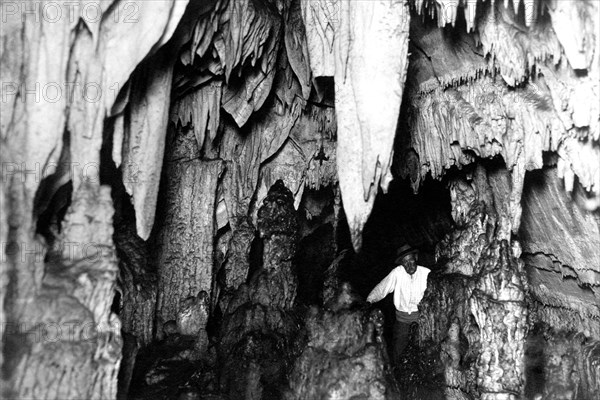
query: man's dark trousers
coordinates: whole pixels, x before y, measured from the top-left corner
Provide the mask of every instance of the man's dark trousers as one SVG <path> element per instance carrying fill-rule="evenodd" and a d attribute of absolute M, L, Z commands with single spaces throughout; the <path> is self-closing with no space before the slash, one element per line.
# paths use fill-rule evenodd
<path fill-rule="evenodd" d="M 396 319 L 393 332 L 393 354 L 395 365 L 398 366 L 402 354 L 408 343 L 411 325 L 418 322 L 419 313 L 417 312 L 408 313 L 396 310 Z"/>

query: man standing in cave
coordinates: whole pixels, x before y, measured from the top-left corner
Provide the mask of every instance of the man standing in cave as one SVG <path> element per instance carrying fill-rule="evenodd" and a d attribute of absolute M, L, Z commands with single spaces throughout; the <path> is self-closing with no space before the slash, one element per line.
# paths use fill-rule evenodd
<path fill-rule="evenodd" d="M 393 300 L 396 310 L 396 319 L 393 332 L 393 356 L 395 364 L 399 366 L 399 358 L 408 343 L 410 328 L 413 323 L 417 323 L 419 315 L 418 305 L 422 299 L 427 286 L 427 278 L 430 270 L 422 266 L 418 266 L 416 262 L 417 250 L 406 244 L 398 249 L 395 263 L 399 265 L 395 268 L 379 283 L 375 287 L 367 297 L 368 302 L 373 303 L 381 300 L 390 293 L 394 292 Z"/>

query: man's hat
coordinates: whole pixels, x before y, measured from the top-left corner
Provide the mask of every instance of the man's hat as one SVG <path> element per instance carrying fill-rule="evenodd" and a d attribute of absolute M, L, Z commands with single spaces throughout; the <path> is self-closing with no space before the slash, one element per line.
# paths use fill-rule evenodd
<path fill-rule="evenodd" d="M 397 263 L 401 263 L 403 258 L 403 257 L 409 254 L 415 254 L 419 251 L 408 244 L 404 244 L 397 250 L 395 262 Z"/>

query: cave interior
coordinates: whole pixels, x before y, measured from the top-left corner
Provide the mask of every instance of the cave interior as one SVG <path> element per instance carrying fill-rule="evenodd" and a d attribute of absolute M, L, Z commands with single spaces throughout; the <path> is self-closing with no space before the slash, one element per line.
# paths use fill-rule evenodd
<path fill-rule="evenodd" d="M 349 399 L 600 400 L 600 3 L 596 0 L 158 0 L 150 1 L 104 0 L 59 3 L 40 0 L 24 12 L 16 2 L 3 4 L 0 66 L 2 71 L 0 225 L 2 256 L 0 270 L 2 397 L 9 399 L 172 399 L 176 400 Z M 391 360 L 395 311 L 391 296 L 373 305 L 365 301 L 372 288 L 394 268 L 397 248 L 407 244 L 419 250 L 417 263 L 431 270 L 417 320 L 399 364 Z M 100 17 L 50 18 L 45 13 L 50 4 L 63 14 L 95 5 Z M 70 87 L 54 98 L 30 88 Z"/>

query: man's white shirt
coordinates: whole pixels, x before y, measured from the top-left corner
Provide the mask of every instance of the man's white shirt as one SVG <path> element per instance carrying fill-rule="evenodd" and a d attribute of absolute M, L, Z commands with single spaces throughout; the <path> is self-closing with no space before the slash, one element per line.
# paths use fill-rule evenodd
<path fill-rule="evenodd" d="M 418 305 L 422 299 L 427 286 L 427 279 L 430 269 L 418 265 L 416 271 L 412 276 L 407 273 L 403 266 L 398 266 L 391 271 L 371 292 L 366 301 L 373 302 L 381 300 L 388 294 L 393 291 L 394 293 L 393 299 L 396 310 L 410 313 L 418 311 Z"/>

